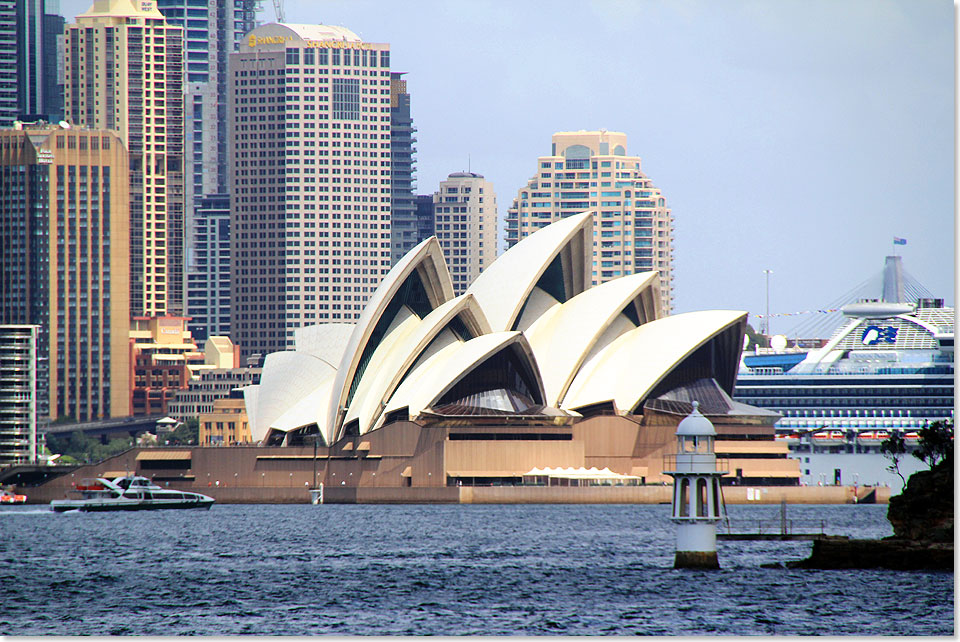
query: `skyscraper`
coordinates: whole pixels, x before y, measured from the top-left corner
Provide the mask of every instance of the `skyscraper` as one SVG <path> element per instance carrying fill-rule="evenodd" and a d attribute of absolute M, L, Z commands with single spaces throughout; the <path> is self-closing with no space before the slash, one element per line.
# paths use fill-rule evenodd
<path fill-rule="evenodd" d="M 433 208 L 435 224 L 435 233 L 439 241 L 452 277 L 455 293 L 462 294 L 474 279 L 496 259 L 497 231 L 497 203 L 492 183 L 479 174 L 470 172 L 456 172 L 449 175 L 447 180 L 441 182 L 438 192 L 433 195 Z"/>
<path fill-rule="evenodd" d="M 410 109 L 410 96 L 406 88 L 406 82 L 402 77 L 402 73 L 392 72 L 391 76 L 390 89 L 391 139 L 391 210 L 392 264 L 397 261 L 418 243 L 415 195 L 414 196 L 415 136 L 416 129 L 413 125 Z"/>
<path fill-rule="evenodd" d="M 230 200 L 228 194 L 200 197 L 195 207 L 192 225 L 188 227 L 189 235 L 186 240 L 190 253 L 187 263 L 187 280 L 185 285 L 186 305 L 191 319 L 188 326 L 196 340 L 202 341 L 212 336 L 228 335 L 230 331 Z"/>
<path fill-rule="evenodd" d="M 32 121 L 42 119 L 55 123 L 62 118 L 63 110 L 62 82 L 58 75 L 59 40 L 63 34 L 64 20 L 58 13 L 60 4 L 55 0 L 0 0 L 0 127 L 10 127 L 16 119 Z"/>
<path fill-rule="evenodd" d="M 157 7 L 168 23 L 183 28 L 185 37 L 186 69 L 184 88 L 186 94 L 184 115 L 186 144 L 184 158 L 186 200 L 188 204 L 203 195 L 227 193 L 227 108 L 228 60 L 229 54 L 238 51 L 245 34 L 254 29 L 258 1 L 254 0 L 218 0 L 199 2 L 195 0 L 157 0 Z"/>
<path fill-rule="evenodd" d="M 538 229 L 558 219 L 587 210 L 595 210 L 594 226 L 592 280 L 595 285 L 620 276 L 651 270 L 659 271 L 662 312 L 668 315 L 672 309 L 673 293 L 672 215 L 661 192 L 641 170 L 641 157 L 626 155 L 627 136 L 620 132 L 582 131 L 554 133 L 551 155 L 538 158 L 537 174 L 519 192 L 508 212 L 506 238 L 509 248 Z"/>
<path fill-rule="evenodd" d="M 116 130 L 129 152 L 130 182 L 131 312 L 138 316 L 181 312 L 183 307 L 183 91 L 183 30 L 167 23 L 153 0 L 95 0 L 90 10 L 77 16 L 77 24 L 67 26 L 65 38 L 65 114 L 72 123 L 87 127 Z"/>
<path fill-rule="evenodd" d="M 232 285 L 231 337 L 242 347 L 244 357 L 255 352 L 264 353 L 293 348 L 296 328 L 317 323 L 355 321 L 391 264 L 390 238 L 391 142 L 389 44 L 364 42 L 348 28 L 324 25 L 268 24 L 253 30 L 239 53 L 231 54 L 229 96 Z"/>
<path fill-rule="evenodd" d="M 219 325 L 223 305 L 229 307 L 229 273 L 225 284 L 221 278 L 220 263 L 229 266 L 229 237 L 225 236 L 227 247 L 212 251 L 221 252 L 214 260 L 211 254 L 211 243 L 217 243 L 209 236 L 212 226 L 229 235 L 229 223 L 211 212 L 229 210 L 227 146 L 227 94 L 229 54 L 238 50 L 244 35 L 255 27 L 255 18 L 259 3 L 255 0 L 215 0 L 211 2 L 192 0 L 158 0 L 158 8 L 169 24 L 183 28 L 185 36 L 186 64 L 185 82 L 184 209 L 184 302 L 186 314 L 192 318 L 189 327 L 200 340 L 229 330 Z"/>
<path fill-rule="evenodd" d="M 424 240 L 435 234 L 434 206 L 432 194 L 421 194 L 416 196 L 417 243 Z"/>
<path fill-rule="evenodd" d="M 18 96 L 17 51 L 17 0 L 0 0 L 0 127 L 10 127 L 17 118 Z"/>
<path fill-rule="evenodd" d="M 81 421 L 129 414 L 129 206 L 126 151 L 115 132 L 40 126 L 0 131 L 0 238 L 4 239 L 4 249 L 0 257 L 0 324 L 35 324 L 39 326 L 39 415 L 54 419 L 68 417 Z"/>

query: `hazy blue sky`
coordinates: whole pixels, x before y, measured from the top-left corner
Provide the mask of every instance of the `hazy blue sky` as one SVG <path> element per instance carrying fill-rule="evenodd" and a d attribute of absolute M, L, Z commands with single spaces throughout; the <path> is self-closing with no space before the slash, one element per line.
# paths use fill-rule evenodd
<path fill-rule="evenodd" d="M 934 293 L 954 302 L 954 5 L 948 0 L 617 0 L 487 1 L 285 0 L 287 22 L 346 25 L 367 41 L 391 43 L 392 70 L 406 72 L 418 140 L 418 193 L 431 193 L 448 173 L 470 167 L 495 183 L 502 218 L 517 192 L 535 172 L 537 155 L 548 154 L 553 131 L 601 128 L 628 133 L 628 153 L 643 157 L 643 170 L 664 193 L 675 218 L 676 309 L 681 312 L 714 307 L 764 312 L 764 269 L 771 269 L 771 311 L 791 312 L 824 306 L 881 269 L 895 235 L 909 240 L 899 248 L 906 269 Z M 64 0 L 64 14 L 85 10 L 90 1 Z M 799 319 L 774 319 L 773 331 L 788 331 Z M 267 0 L 261 19 L 273 22 L 273 4 Z"/>

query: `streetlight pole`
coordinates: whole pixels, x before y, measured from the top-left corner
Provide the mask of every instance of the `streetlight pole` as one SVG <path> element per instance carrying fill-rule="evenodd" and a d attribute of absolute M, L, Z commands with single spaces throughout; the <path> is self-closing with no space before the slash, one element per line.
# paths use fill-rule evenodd
<path fill-rule="evenodd" d="M 769 292 L 770 274 L 772 274 L 772 270 L 766 269 L 762 272 L 764 272 L 766 279 L 766 310 L 764 320 L 765 321 L 764 326 L 763 334 L 768 336 L 770 331 L 770 319 Z"/>

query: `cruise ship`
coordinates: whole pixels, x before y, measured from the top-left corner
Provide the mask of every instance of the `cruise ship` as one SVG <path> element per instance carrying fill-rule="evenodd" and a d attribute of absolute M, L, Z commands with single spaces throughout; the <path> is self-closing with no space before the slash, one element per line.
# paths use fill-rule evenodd
<path fill-rule="evenodd" d="M 839 308 L 843 318 L 828 340 L 816 349 L 804 350 L 785 347 L 786 340 L 774 338 L 774 348 L 743 353 L 734 396 L 734 400 L 781 413 L 782 417 L 776 424 L 777 438 L 787 442 L 792 457 L 800 460 L 801 484 L 888 485 L 897 493 L 902 485 L 900 477 L 887 469 L 891 461 L 879 452 L 881 441 L 895 432 L 903 433 L 908 447 L 917 445 L 917 432 L 929 422 L 954 418 L 954 307 L 945 307 L 943 299 L 921 296 L 907 303 L 900 256 L 889 256 L 883 274 L 883 294 L 878 298 L 860 298 Z M 927 466 L 909 454 L 901 459 L 899 468 L 904 477 Z"/>

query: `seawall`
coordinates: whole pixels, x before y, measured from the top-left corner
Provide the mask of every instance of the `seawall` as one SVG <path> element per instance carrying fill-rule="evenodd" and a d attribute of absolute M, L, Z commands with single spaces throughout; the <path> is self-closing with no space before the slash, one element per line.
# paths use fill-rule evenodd
<path fill-rule="evenodd" d="M 324 503 L 425 503 L 502 504 L 670 504 L 673 486 L 652 486 L 548 487 L 541 486 L 463 487 L 324 487 Z M 827 486 L 822 487 L 724 487 L 723 492 L 726 504 L 779 504 L 784 501 L 789 504 L 853 504 L 854 487 Z M 309 503 L 310 498 L 305 485 L 271 486 L 204 486 L 184 484 L 182 488 L 209 495 L 222 504 L 267 503 Z M 28 503 L 39 504 L 66 497 L 69 487 L 49 484 L 44 486 L 22 489 L 28 496 Z M 888 503 L 890 488 L 859 488 L 856 493 L 861 501 L 872 492 L 876 491 L 876 503 Z M 181 487 L 171 482 L 170 487 Z"/>

